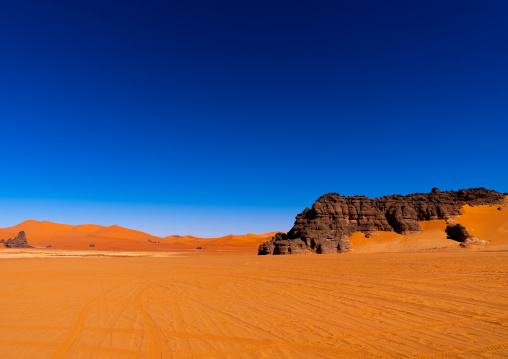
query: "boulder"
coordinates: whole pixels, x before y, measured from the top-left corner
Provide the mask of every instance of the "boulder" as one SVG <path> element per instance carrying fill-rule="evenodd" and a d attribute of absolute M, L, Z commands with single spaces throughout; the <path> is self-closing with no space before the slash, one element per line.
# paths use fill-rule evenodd
<path fill-rule="evenodd" d="M 481 240 L 476 237 L 470 235 L 467 229 L 463 226 L 457 223 L 448 224 L 445 230 L 449 238 L 461 242 L 460 247 L 467 248 L 471 246 L 484 245 L 488 244 L 488 241 Z"/>
<path fill-rule="evenodd" d="M 447 233 L 448 237 L 449 238 L 455 240 L 459 242 L 464 242 L 468 239 L 472 237 L 468 232 L 466 228 L 460 224 L 456 223 L 458 224 L 450 224 L 446 227 L 445 232 Z"/>

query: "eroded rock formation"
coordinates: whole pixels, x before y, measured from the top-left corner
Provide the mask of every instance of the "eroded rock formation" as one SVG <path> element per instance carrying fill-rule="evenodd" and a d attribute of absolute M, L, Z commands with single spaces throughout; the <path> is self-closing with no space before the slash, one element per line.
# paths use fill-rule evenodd
<path fill-rule="evenodd" d="M 33 248 L 32 246 L 28 245 L 25 233 L 24 231 L 20 231 L 18 235 L 13 239 L 9 239 L 5 241 L 4 246 L 10 248 Z"/>
<path fill-rule="evenodd" d="M 362 232 L 369 236 L 372 231 L 394 231 L 400 234 L 409 234 L 418 232 L 422 229 L 418 222 L 448 218 L 460 214 L 460 208 L 467 204 L 474 206 L 479 205 L 497 205 L 505 203 L 505 195 L 496 191 L 486 189 L 482 187 L 455 191 L 441 191 L 437 188 L 433 188 L 431 193 L 417 193 L 404 196 L 400 195 L 392 195 L 372 199 L 365 196 L 342 196 L 336 193 L 329 193 L 322 196 L 314 203 L 311 209 L 307 208 L 297 216 L 293 228 L 287 233 L 277 233 L 272 240 L 261 245 L 258 251 L 259 255 L 272 254 L 327 253 L 346 252 L 352 249 L 348 237 L 355 232 Z"/>
<path fill-rule="evenodd" d="M 452 239 L 456 241 L 461 242 L 460 246 L 465 248 L 470 246 L 481 245 L 485 245 L 489 243 L 476 237 L 470 235 L 466 227 L 462 226 L 461 224 L 455 223 L 449 223 L 446 228 L 445 231 L 450 239 Z"/>
<path fill-rule="evenodd" d="M 445 230 L 448 236 L 448 238 L 461 242 L 463 242 L 470 238 L 471 236 L 466 228 L 460 224 L 456 223 L 454 224 L 448 224 Z"/>

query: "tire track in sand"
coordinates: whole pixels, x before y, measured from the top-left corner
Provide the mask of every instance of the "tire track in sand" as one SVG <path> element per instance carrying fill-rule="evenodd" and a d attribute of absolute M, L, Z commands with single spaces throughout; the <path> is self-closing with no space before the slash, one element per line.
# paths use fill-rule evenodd
<path fill-rule="evenodd" d="M 88 301 L 81 311 L 73 325 L 70 330 L 66 338 L 64 339 L 50 356 L 50 359 L 57 359 L 69 357 L 75 350 L 78 344 L 83 331 L 84 325 L 89 311 L 92 306 L 98 302 L 105 295 L 104 292 L 99 295 L 95 297 Z"/>
<path fill-rule="evenodd" d="M 146 358 L 150 359 L 165 358 L 172 358 L 172 353 L 160 329 L 143 305 L 142 300 L 142 295 L 147 291 L 146 287 L 138 291 L 135 300 L 135 307 L 137 312 L 140 316 L 144 327 L 146 336 L 147 354 Z"/>
<path fill-rule="evenodd" d="M 212 341 L 229 342 L 233 342 L 239 344 L 247 344 L 251 346 L 235 349 L 213 351 L 201 354 L 193 353 L 186 354 L 177 357 L 183 359 L 206 358 L 219 357 L 259 353 L 263 351 L 271 351 L 277 349 L 291 351 L 300 354 L 311 351 L 315 356 L 320 355 L 327 355 L 333 357 L 339 356 L 349 358 L 363 357 L 366 353 L 333 347 L 325 347 L 320 343 L 315 343 L 308 341 L 299 341 L 293 342 L 289 341 L 285 341 L 281 338 L 277 340 L 265 338 L 263 339 L 255 339 L 240 337 L 223 336 L 208 334 L 193 334 L 182 331 L 170 331 L 172 337 L 188 340 L 190 338 L 202 340 L 208 342 Z M 164 283 L 154 283 L 159 286 L 163 287 L 187 300 L 187 303 L 194 303 L 199 307 L 207 309 L 203 312 L 215 312 L 223 315 L 252 328 L 266 333 L 264 329 L 226 312 L 190 296 L 177 292 Z"/>
<path fill-rule="evenodd" d="M 170 297 L 170 302 L 176 331 L 181 331 L 186 332 L 185 327 L 185 323 L 182 316 L 179 305 L 178 304 L 174 297 Z M 185 353 L 190 353 L 190 354 L 192 358 L 192 350 L 190 345 L 189 338 L 184 336 L 180 341 L 182 344 Z"/>
<path fill-rule="evenodd" d="M 425 359 L 440 359 L 455 358 L 464 354 L 481 353 L 489 352 L 494 351 L 501 349 L 508 348 L 508 342 L 501 342 L 483 346 L 471 347 L 463 349 L 459 349 L 435 354 L 423 355 L 417 355 L 412 358 Z"/>

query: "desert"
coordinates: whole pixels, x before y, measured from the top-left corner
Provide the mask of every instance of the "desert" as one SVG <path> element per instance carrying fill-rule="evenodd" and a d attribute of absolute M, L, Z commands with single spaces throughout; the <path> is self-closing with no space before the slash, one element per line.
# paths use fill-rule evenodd
<path fill-rule="evenodd" d="M 453 220 L 466 226 L 472 234 L 489 242 L 485 245 L 464 248 L 456 241 L 446 238 L 446 220 L 421 221 L 422 232 L 404 235 L 393 232 L 355 233 L 349 238 L 355 250 L 345 253 L 258 256 L 257 249 L 267 236 L 232 237 L 226 239 L 193 240 L 185 247 L 181 238 L 174 238 L 175 244 L 153 237 L 165 246 L 154 251 L 145 235 L 125 229 L 90 228 L 102 235 L 91 236 L 98 245 L 94 248 L 86 248 L 87 242 L 77 234 L 66 238 L 83 246 L 80 250 L 64 244 L 65 238 L 61 233 L 90 233 L 75 227 L 30 221 L 2 230 L 1 234 L 11 234 L 24 227 L 29 243 L 40 248 L 0 248 L 2 308 L 0 312 L 0 356 L 8 358 L 350 358 L 502 358 L 508 356 L 508 208 L 489 205 L 471 206 L 465 205 Z M 196 250 L 196 242 L 205 245 L 207 250 Z M 30 230 L 34 230 L 36 240 L 30 241 Z M 54 246 L 44 247 L 49 239 Z M 103 233 L 115 233 L 110 238 Z M 146 242 L 136 243 L 142 237 Z"/>
<path fill-rule="evenodd" d="M 508 1 L 446 1 L 370 0 L 356 1 L 232 0 L 210 1 L 51 1 L 1 1 L 0 18 L 0 359 L 411 359 L 508 359 L 508 38 Z"/>

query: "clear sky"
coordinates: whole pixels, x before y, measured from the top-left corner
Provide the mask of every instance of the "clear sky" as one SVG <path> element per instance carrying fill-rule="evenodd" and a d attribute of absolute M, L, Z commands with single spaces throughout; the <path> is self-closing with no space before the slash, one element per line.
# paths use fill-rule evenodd
<path fill-rule="evenodd" d="M 446 190 L 481 186 L 508 192 L 508 2 L 503 0 L 475 1 L 191 1 L 15 1 L 3 1 L 0 11 L 0 115 L 1 126 L 0 227 L 9 226 L 30 218 L 65 223 L 116 224 L 157 235 L 190 234 L 208 236 L 290 230 L 296 215 L 326 192 L 379 196 L 397 193 L 428 192 L 433 186 Z"/>

